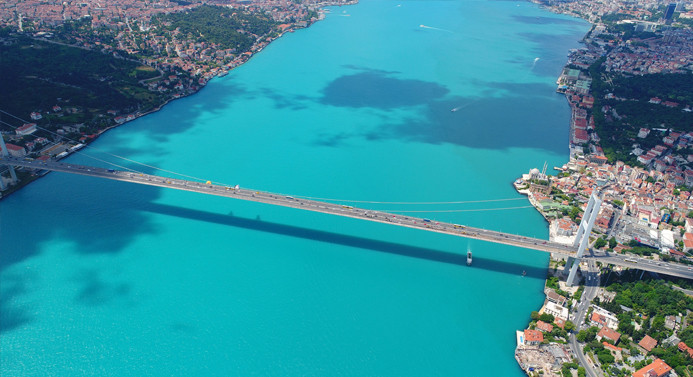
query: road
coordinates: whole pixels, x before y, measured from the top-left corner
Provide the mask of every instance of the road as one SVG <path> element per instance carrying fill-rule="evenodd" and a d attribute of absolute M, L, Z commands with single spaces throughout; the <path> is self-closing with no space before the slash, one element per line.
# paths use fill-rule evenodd
<path fill-rule="evenodd" d="M 585 276 L 585 287 L 581 299 L 576 307 L 573 311 L 573 321 L 576 326 L 575 332 L 590 326 L 585 326 L 585 317 L 591 302 L 596 296 L 599 284 L 599 270 L 594 260 L 588 260 L 588 267 Z M 576 338 L 575 333 L 571 333 L 569 337 L 571 348 L 577 357 L 579 364 L 585 368 L 588 377 L 601 377 L 601 374 L 592 367 L 592 364 L 584 354 L 582 349 Z"/>
<path fill-rule="evenodd" d="M 102 178 L 219 196 L 324 213 L 376 222 L 476 239 L 503 244 L 571 256 L 577 254 L 574 247 L 545 240 L 433 220 L 353 207 L 348 205 L 325 202 L 252 189 L 170 178 L 140 173 L 116 170 L 52 161 L 45 162 L 4 156 L 0 161 L 0 165 L 7 164 L 28 168 L 48 170 Z"/>
<path fill-rule="evenodd" d="M 353 207 L 348 205 L 331 203 L 258 190 L 171 178 L 135 172 L 115 170 L 54 161 L 39 161 L 6 156 L 0 158 L 0 165 L 12 165 L 31 169 L 46 170 L 76 174 L 147 185 L 219 196 L 287 207 L 359 219 L 463 237 L 547 252 L 568 256 L 575 256 L 577 249 L 571 246 L 545 240 L 433 220 Z M 601 256 L 586 256 L 581 259 L 593 259 L 600 262 L 649 271 L 693 280 L 693 269 L 687 266 L 674 263 L 657 262 L 642 258 L 629 258 L 619 255 L 603 255 Z"/>
<path fill-rule="evenodd" d="M 588 258 L 602 263 L 643 270 L 671 276 L 686 278 L 690 279 L 693 275 L 693 266 L 675 263 L 666 262 L 643 258 L 635 258 L 618 254 L 605 252 Z"/>

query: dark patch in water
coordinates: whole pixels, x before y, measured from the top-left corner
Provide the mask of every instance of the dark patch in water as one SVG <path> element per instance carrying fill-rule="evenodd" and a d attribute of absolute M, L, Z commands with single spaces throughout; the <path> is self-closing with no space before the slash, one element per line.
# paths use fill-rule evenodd
<path fill-rule="evenodd" d="M 433 100 L 441 98 L 450 91 L 446 88 L 436 83 L 409 79 L 398 79 L 379 72 L 364 72 L 356 74 L 341 76 L 330 83 L 323 91 L 323 96 L 321 103 L 334 106 L 359 108 L 366 107 L 382 109 L 389 109 L 426 104 Z"/>
<path fill-rule="evenodd" d="M 98 272 L 93 270 L 82 272 L 77 278 L 83 285 L 82 289 L 77 295 L 76 300 L 81 303 L 90 306 L 95 306 L 107 303 L 114 299 L 126 296 L 130 293 L 131 289 L 130 285 L 125 283 L 110 284 L 101 279 Z"/>
<path fill-rule="evenodd" d="M 252 230 L 271 233 L 363 249 L 444 263 L 453 264 L 466 267 L 466 254 L 462 254 L 383 241 L 283 224 L 230 216 L 193 209 L 156 203 L 147 203 L 142 210 L 165 215 Z M 525 270 L 527 277 L 542 279 L 546 278 L 547 272 L 545 268 L 475 256 L 473 267 L 518 276 Z"/>
<path fill-rule="evenodd" d="M 16 301 L 18 297 L 26 293 L 25 282 L 19 278 L 3 275 L 0 287 L 0 334 L 14 329 L 26 324 L 32 320 L 32 319 L 25 307 L 10 306 L 10 302 Z"/>

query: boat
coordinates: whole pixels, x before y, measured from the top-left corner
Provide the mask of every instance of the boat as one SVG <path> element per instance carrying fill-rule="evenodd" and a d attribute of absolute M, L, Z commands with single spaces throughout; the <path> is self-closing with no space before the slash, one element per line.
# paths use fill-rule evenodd
<path fill-rule="evenodd" d="M 523 270 L 522 275 L 522 276 L 526 276 L 526 270 Z"/>
<path fill-rule="evenodd" d="M 468 266 L 472 264 L 472 253 L 473 252 L 469 251 L 467 253 L 467 264 Z"/>

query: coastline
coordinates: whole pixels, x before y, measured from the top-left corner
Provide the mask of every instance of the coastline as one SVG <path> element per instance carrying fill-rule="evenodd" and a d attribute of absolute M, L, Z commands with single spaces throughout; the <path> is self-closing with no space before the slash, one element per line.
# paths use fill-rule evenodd
<path fill-rule="evenodd" d="M 343 2 L 338 0 L 332 1 L 327 0 L 318 6 L 318 18 L 313 22 L 308 22 L 305 26 L 301 26 L 297 23 L 285 29 L 274 38 L 268 41 L 258 43 L 260 38 L 249 52 L 239 55 L 240 61 L 233 61 L 228 64 L 221 67 L 211 75 L 200 75 L 197 82 L 200 86 L 185 93 L 180 93 L 173 95 L 154 108 L 145 112 L 137 112 L 130 114 L 133 116 L 121 122 L 118 122 L 98 131 L 93 137 L 82 143 L 75 140 L 67 140 L 75 145 L 81 144 L 88 145 L 106 132 L 147 115 L 155 113 L 163 109 L 163 107 L 175 100 L 196 94 L 204 88 L 208 82 L 217 77 L 223 77 L 235 69 L 250 61 L 252 57 L 259 53 L 271 43 L 288 33 L 292 33 L 298 30 L 308 28 L 315 23 L 324 19 L 327 12 L 325 8 L 335 6 L 345 6 L 358 4 L 359 0 L 350 0 Z M 44 176 L 48 173 L 38 175 L 33 174 L 28 178 L 21 180 L 13 185 L 5 191 L 0 192 L 0 201 L 23 188 L 32 182 Z M 68 157 L 77 150 L 68 149 L 66 155 L 53 157 L 56 161 Z M 36 39 L 51 43 L 57 43 L 43 38 Z M 74 45 L 70 45 L 70 47 L 81 48 L 85 47 Z M 142 60 L 137 63 L 146 64 Z"/>
<path fill-rule="evenodd" d="M 167 102 L 163 104 L 156 109 L 153 110 L 143 114 L 138 115 L 138 117 L 141 116 L 149 114 L 159 110 L 163 108 L 164 105 L 168 103 L 168 101 L 165 101 Z M 118 125 L 114 125 L 113 127 L 109 127 L 109 128 L 103 131 L 104 132 L 113 128 Z M 196 93 L 192 93 L 190 94 L 194 94 Z"/>
<path fill-rule="evenodd" d="M 564 344 L 554 343 L 544 344 L 542 333 L 545 329 L 536 330 L 531 321 L 526 331 L 516 330 L 516 345 L 514 356 L 518 366 L 529 376 L 534 376 L 538 372 L 535 368 L 539 365 L 545 376 L 558 376 L 548 366 L 553 363 L 562 361 L 569 362 L 573 361 L 573 356 L 582 351 L 573 349 L 573 344 L 569 341 Z M 541 173 L 537 168 L 531 168 L 528 174 L 524 174 L 513 182 L 513 186 L 519 194 L 526 195 L 529 202 L 542 216 L 548 224 L 550 241 L 568 244 L 572 244 L 575 237 L 561 236 L 557 235 L 558 218 L 550 218 L 542 208 L 540 203 L 533 194 L 532 188 L 538 187 L 540 193 L 551 193 L 551 185 L 546 174 L 546 165 Z M 536 312 L 540 314 L 549 313 L 546 309 L 547 305 L 557 302 L 556 296 L 561 297 L 555 290 L 549 287 L 549 278 L 556 276 L 561 259 L 554 259 L 554 255 L 550 254 L 547 275 L 543 291 L 545 298 L 541 307 Z M 585 20 L 590 24 L 590 28 L 579 42 L 584 43 L 585 38 L 591 33 L 595 25 L 592 21 L 571 12 L 563 12 L 538 0 L 529 0 L 543 9 L 555 14 L 562 14 Z M 573 137 L 573 123 L 571 119 L 568 129 L 569 143 L 569 159 L 566 164 L 570 162 L 573 157 L 572 143 Z M 559 282 L 559 291 L 566 290 L 574 294 L 578 287 L 566 287 L 564 282 Z M 548 324 L 549 328 L 557 326 L 564 330 L 566 321 L 570 322 L 570 313 L 565 321 Z M 568 104 L 572 113 L 573 107 L 565 92 L 560 92 Z M 534 339 L 530 341 L 526 339 L 537 336 L 543 340 L 538 342 Z M 549 184 L 545 185 L 531 183 L 545 180 Z M 563 67 L 562 71 L 569 67 L 569 59 Z M 556 320 L 560 319 L 556 315 Z"/>

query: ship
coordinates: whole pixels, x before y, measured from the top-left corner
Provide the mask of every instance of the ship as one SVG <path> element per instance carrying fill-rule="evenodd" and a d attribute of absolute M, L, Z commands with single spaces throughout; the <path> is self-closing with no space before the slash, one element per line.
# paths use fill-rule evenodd
<path fill-rule="evenodd" d="M 469 251 L 467 253 L 467 264 L 468 266 L 472 264 L 472 253 L 473 252 Z"/>

